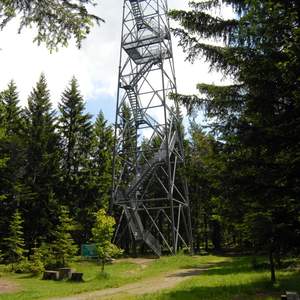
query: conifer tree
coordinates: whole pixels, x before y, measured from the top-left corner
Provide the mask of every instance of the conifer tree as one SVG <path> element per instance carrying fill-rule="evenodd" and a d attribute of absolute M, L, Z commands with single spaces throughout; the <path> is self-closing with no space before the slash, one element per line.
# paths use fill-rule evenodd
<path fill-rule="evenodd" d="M 223 173 L 223 180 L 227 187 L 226 194 L 223 195 L 229 219 L 245 225 L 244 231 L 248 233 L 243 238 L 252 237 L 247 242 L 268 252 L 270 259 L 271 279 L 275 282 L 275 271 L 274 256 L 278 257 L 297 245 L 295 241 L 299 240 L 299 230 L 300 226 L 298 217 L 300 209 L 299 192 L 299 146 L 300 111 L 299 92 L 300 88 L 299 79 L 300 72 L 299 31 L 300 26 L 299 1 L 219 1 L 191 2 L 191 11 L 172 11 L 171 16 L 181 24 L 182 28 L 174 31 L 180 40 L 180 44 L 187 52 L 188 58 L 193 61 L 198 55 L 203 55 L 213 68 L 234 79 L 234 85 L 220 86 L 201 83 L 197 86 L 202 96 L 176 96 L 189 109 L 197 107 L 203 108 L 210 122 L 210 128 L 223 143 L 222 156 L 226 167 Z M 233 19 L 223 19 L 210 14 L 211 9 L 221 7 L 222 3 L 232 7 L 234 14 Z M 224 42 L 224 46 L 212 45 L 201 40 L 202 38 L 216 39 Z M 259 230 L 253 232 L 253 228 L 261 228 L 267 220 L 271 228 L 267 232 Z"/>
<path fill-rule="evenodd" d="M 70 218 L 69 213 L 66 207 L 60 207 L 59 221 L 54 231 L 54 239 L 51 243 L 51 250 L 53 251 L 53 255 L 57 266 L 63 267 L 68 265 L 70 261 L 74 258 L 78 250 L 78 248 L 75 244 L 70 232 L 74 229 L 74 221 Z M 47 255 L 47 253 L 44 254 Z"/>
<path fill-rule="evenodd" d="M 88 182 L 88 192 L 85 204 L 85 215 L 84 229 L 86 233 L 86 238 L 87 240 L 91 238 L 91 229 L 95 221 L 95 213 L 101 208 L 108 208 L 111 194 L 112 178 L 112 172 L 113 132 L 112 128 L 104 118 L 104 114 L 100 112 L 93 127 L 92 143 L 91 148 L 91 154 L 89 164 L 89 173 Z"/>
<path fill-rule="evenodd" d="M 103 112 L 101 111 L 98 115 L 94 125 L 93 153 L 92 154 L 92 168 L 94 172 L 95 184 L 97 188 L 96 196 L 98 200 L 98 208 L 96 211 L 102 207 L 108 208 L 108 204 L 110 196 L 112 181 L 112 163 L 113 141 L 113 130 L 112 128 L 105 119 Z"/>
<path fill-rule="evenodd" d="M 20 134 L 22 130 L 24 127 L 24 120 L 22 114 L 22 110 L 20 106 L 19 105 L 19 99 L 16 85 L 14 81 L 12 79 L 8 85 L 7 89 L 5 89 L 2 93 L 2 99 L 4 103 L 5 107 L 5 115 L 7 130 L 8 135 L 13 134 Z"/>
<path fill-rule="evenodd" d="M 9 224 L 9 235 L 6 239 L 5 237 L 6 247 L 6 254 L 5 252 L 6 261 L 12 264 L 12 269 L 14 269 L 14 264 L 19 262 L 23 260 L 24 259 L 25 249 L 25 244 L 23 234 L 23 220 L 21 215 L 19 211 L 17 210 L 13 215 Z"/>
<path fill-rule="evenodd" d="M 93 129 L 90 115 L 84 112 L 85 108 L 84 100 L 80 93 L 77 81 L 74 77 L 68 88 L 64 91 L 59 109 L 61 114 L 59 120 L 59 131 L 61 136 L 62 154 L 61 164 L 62 166 L 63 187 L 61 193 L 63 197 L 64 204 L 69 207 L 71 216 L 84 227 L 88 210 L 88 206 L 90 203 L 89 195 L 90 191 L 91 177 L 90 163 L 91 155 Z M 84 229 L 79 232 L 78 242 L 87 241 L 88 236 Z"/>
<path fill-rule="evenodd" d="M 9 218 L 17 208 L 21 209 L 19 206 L 21 199 L 26 198 L 27 194 L 23 184 L 24 168 L 26 163 L 25 156 L 24 133 L 24 121 L 21 108 L 19 106 L 18 94 L 16 86 L 12 80 L 6 89 L 1 93 L 2 109 L 0 115 L 2 125 L 1 129 L 5 134 L 5 138 L 2 138 L 0 142 L 0 154 L 5 160 L 5 165 L 0 172 L 1 172 L 1 193 L 5 194 L 5 200 L 0 202 L 0 230 L 4 232 L 4 235 L 7 235 L 7 225 L 9 222 Z"/>
<path fill-rule="evenodd" d="M 27 163 L 25 172 L 25 184 L 30 190 L 33 196 L 31 200 L 26 202 L 24 211 L 26 211 L 25 220 L 26 240 L 31 247 L 41 238 L 48 239 L 55 221 L 58 204 L 55 192 L 59 183 L 59 138 L 56 129 L 56 117 L 50 101 L 50 97 L 45 76 L 42 74 L 31 94 L 28 100 L 28 106 L 26 109 L 26 129 L 25 133 L 26 141 L 26 149 Z"/>

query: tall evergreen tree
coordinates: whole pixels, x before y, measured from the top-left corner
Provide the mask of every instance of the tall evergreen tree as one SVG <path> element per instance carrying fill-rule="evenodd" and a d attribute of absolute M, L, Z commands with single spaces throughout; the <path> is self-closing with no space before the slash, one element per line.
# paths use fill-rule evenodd
<path fill-rule="evenodd" d="M 58 205 L 55 191 L 59 182 L 59 139 L 56 128 L 56 117 L 50 101 L 50 95 L 47 87 L 47 83 L 44 75 L 41 76 L 28 100 L 28 106 L 26 109 L 26 137 L 27 143 L 26 147 L 27 155 L 27 161 L 25 179 L 25 183 L 33 195 L 33 199 L 27 202 L 24 211 L 26 240 L 30 247 L 34 245 L 35 241 L 41 238 L 48 239 L 51 235 L 51 231 L 57 218 L 57 211 Z"/>
<path fill-rule="evenodd" d="M 2 99 L 4 103 L 5 107 L 5 115 L 7 130 L 8 135 L 13 134 L 19 134 L 20 132 L 24 127 L 24 120 L 22 117 L 22 110 L 20 106 L 19 105 L 19 99 L 16 85 L 14 81 L 12 79 L 8 85 L 7 89 L 5 89 L 2 93 Z"/>
<path fill-rule="evenodd" d="M 245 239 L 255 247 L 268 251 L 270 259 L 271 279 L 275 282 L 275 270 L 274 257 L 286 253 L 299 238 L 299 184 L 300 178 L 299 169 L 300 92 L 299 76 L 300 68 L 300 39 L 299 30 L 300 24 L 299 1 L 289 1 L 271 0 L 267 1 L 216 1 L 192 2 L 190 11 L 172 11 L 171 16 L 180 22 L 183 28 L 174 32 L 180 39 L 180 44 L 187 50 L 188 58 L 192 60 L 199 55 L 204 55 L 212 68 L 234 77 L 235 84 L 227 86 L 219 86 L 204 84 L 197 85 L 202 97 L 190 96 L 181 96 L 177 98 L 189 108 L 197 106 L 204 108 L 207 117 L 212 120 L 210 127 L 224 143 L 223 152 L 227 170 L 224 174 L 228 188 L 225 200 L 232 213 L 231 219 L 238 214 L 237 219 L 245 225 Z M 227 20 L 213 16 L 208 12 L 223 4 L 231 5 L 236 18 Z M 213 38 L 224 41 L 225 46 L 216 46 L 201 42 L 199 38 Z M 263 231 L 259 229 L 268 226 L 268 230 Z"/>
<path fill-rule="evenodd" d="M 92 163 L 91 167 L 93 171 L 93 175 L 95 179 L 94 183 L 95 185 L 95 193 L 94 200 L 98 208 L 95 212 L 104 207 L 108 209 L 109 200 L 111 196 L 112 177 L 113 139 L 113 131 L 112 127 L 105 118 L 102 110 L 98 115 L 94 125 L 93 144 L 91 162 Z"/>
<path fill-rule="evenodd" d="M 24 260 L 25 248 L 25 244 L 23 234 L 24 236 L 23 229 L 23 220 L 21 215 L 19 211 L 17 210 L 13 215 L 9 223 L 9 236 L 5 239 L 6 245 L 6 249 L 5 253 L 6 261 L 12 264 L 12 269 L 14 269 L 14 264 L 20 262 L 23 258 Z"/>
<path fill-rule="evenodd" d="M 62 152 L 62 160 L 61 160 L 63 179 L 63 187 L 62 192 L 64 203 L 69 207 L 71 215 L 82 227 L 77 238 L 77 242 L 82 242 L 87 240 L 89 236 L 87 232 L 83 229 L 86 221 L 88 204 L 90 203 L 89 196 L 91 176 L 90 164 L 91 154 L 93 129 L 90 115 L 84 112 L 85 106 L 83 98 L 80 93 L 77 81 L 74 77 L 68 88 L 64 91 L 59 109 L 61 114 L 59 119 L 60 123 L 59 131 L 61 136 Z"/>
<path fill-rule="evenodd" d="M 1 119 L 3 134 L 5 131 L 5 138 L 2 138 L 0 144 L 0 150 L 1 156 L 5 158 L 6 165 L 1 169 L 1 193 L 5 194 L 5 200 L 0 202 L 0 230 L 4 232 L 4 236 L 7 235 L 7 225 L 9 222 L 9 218 L 19 206 L 21 199 L 26 197 L 26 192 L 22 182 L 24 174 L 24 167 L 26 163 L 25 159 L 24 134 L 24 119 L 22 114 L 22 110 L 19 106 L 18 94 L 16 86 L 12 80 L 6 89 L 1 93 L 2 108 Z"/>
<path fill-rule="evenodd" d="M 65 207 L 61 207 L 59 217 L 59 221 L 53 233 L 54 239 L 51 244 L 52 255 L 54 256 L 55 260 L 55 265 L 62 267 L 67 266 L 77 253 L 78 248 L 75 244 L 70 232 L 74 230 L 74 226 L 73 221 L 69 216 L 69 212 Z"/>

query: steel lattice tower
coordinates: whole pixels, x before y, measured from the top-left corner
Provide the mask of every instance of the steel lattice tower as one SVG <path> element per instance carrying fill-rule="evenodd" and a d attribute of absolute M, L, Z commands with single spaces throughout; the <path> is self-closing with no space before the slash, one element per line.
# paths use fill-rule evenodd
<path fill-rule="evenodd" d="M 181 120 L 178 105 L 168 99 L 169 93 L 176 93 L 176 83 L 169 23 L 167 12 L 167 0 L 125 0 L 123 7 L 122 37 L 121 46 L 115 130 L 115 144 L 113 170 L 113 188 L 112 203 L 122 209 L 114 242 L 119 242 L 124 232 L 129 229 L 131 235 L 135 240 L 146 243 L 157 255 L 161 255 L 163 249 L 175 254 L 179 247 L 192 247 L 191 223 L 187 184 L 183 174 L 184 161 Z"/>

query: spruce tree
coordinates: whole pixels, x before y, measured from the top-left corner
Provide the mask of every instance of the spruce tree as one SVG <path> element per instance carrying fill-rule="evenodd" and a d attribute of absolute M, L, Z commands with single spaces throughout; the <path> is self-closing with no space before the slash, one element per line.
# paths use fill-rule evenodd
<path fill-rule="evenodd" d="M 51 243 L 51 247 L 52 253 L 54 257 L 56 266 L 62 267 L 67 266 L 77 253 L 78 248 L 75 244 L 70 232 L 74 230 L 74 221 L 70 218 L 68 210 L 64 207 L 60 207 L 59 221 L 53 233 L 54 238 Z M 44 254 L 47 255 L 47 253 Z"/>
<path fill-rule="evenodd" d="M 61 102 L 59 106 L 60 115 L 59 122 L 59 130 L 61 138 L 61 147 L 62 152 L 61 165 L 63 182 L 61 194 L 65 205 L 69 207 L 71 216 L 84 228 L 89 208 L 90 200 L 89 198 L 91 179 L 90 161 L 91 157 L 92 139 L 93 129 L 90 115 L 84 112 L 85 108 L 84 100 L 80 93 L 77 81 L 74 77 L 69 86 L 63 93 Z M 88 233 L 83 229 L 78 232 L 77 241 L 80 242 L 87 241 L 89 237 Z"/>
<path fill-rule="evenodd" d="M 109 201 L 112 183 L 112 172 L 113 132 L 112 126 L 107 124 L 108 123 L 104 116 L 102 110 L 98 115 L 94 125 L 94 131 L 92 159 L 92 165 L 93 173 L 95 180 L 95 184 L 97 188 L 96 196 L 98 200 L 98 208 L 95 212 L 99 210 L 102 207 L 108 208 L 108 203 Z"/>
<path fill-rule="evenodd" d="M 18 208 L 22 211 L 20 203 L 27 195 L 23 182 L 24 170 L 26 164 L 24 138 L 24 123 L 23 112 L 19 105 L 18 95 L 16 86 L 12 80 L 6 89 L 1 93 L 2 109 L 1 116 L 0 116 L 3 127 L 1 129 L 5 134 L 5 138 L 2 138 L 0 142 L 0 155 L 5 158 L 6 166 L 2 168 L 0 177 L 1 185 L 1 193 L 5 195 L 5 199 L 0 202 L 0 229 L 7 237 L 7 225 L 9 222 L 9 216 Z"/>
<path fill-rule="evenodd" d="M 26 127 L 25 131 L 26 141 L 26 152 L 27 163 L 25 172 L 25 184 L 30 190 L 33 196 L 31 200 L 26 202 L 24 211 L 26 235 L 26 240 L 31 248 L 37 240 L 42 238 L 47 240 L 51 234 L 52 227 L 56 219 L 58 204 L 55 192 L 59 183 L 59 139 L 56 128 L 56 119 L 55 112 L 52 108 L 50 97 L 45 76 L 42 74 L 31 94 L 28 100 L 28 106 L 26 109 Z"/>
<path fill-rule="evenodd" d="M 14 265 L 19 262 L 21 262 L 24 258 L 25 251 L 24 247 L 25 247 L 23 228 L 23 220 L 21 215 L 19 211 L 17 210 L 13 215 L 10 221 L 9 226 L 9 235 L 6 239 L 5 237 L 6 246 L 6 250 L 5 254 L 6 260 L 7 262 L 12 264 L 12 268 L 14 271 Z"/>
<path fill-rule="evenodd" d="M 91 229 L 95 221 L 95 213 L 101 208 L 108 208 L 111 195 L 112 177 L 112 172 L 113 132 L 112 128 L 105 119 L 104 114 L 100 112 L 93 127 L 92 143 L 91 150 L 91 155 L 89 163 L 89 179 L 88 194 L 86 200 L 86 205 L 85 209 L 86 219 L 84 225 L 83 223 L 87 239 L 91 238 Z"/>
<path fill-rule="evenodd" d="M 189 109 L 197 107 L 203 108 L 207 118 L 211 121 L 209 126 L 223 144 L 222 157 L 226 167 L 223 173 L 223 179 L 227 189 L 223 196 L 227 212 L 230 211 L 228 218 L 244 225 L 245 240 L 256 248 L 266 250 L 270 256 L 271 278 L 275 282 L 275 271 L 274 256 L 278 257 L 297 245 L 300 226 L 298 216 L 300 211 L 299 190 L 299 130 L 300 126 L 299 77 L 300 73 L 299 36 L 300 18 L 299 1 L 217 1 L 191 2 L 191 11 L 172 11 L 171 16 L 181 24 L 183 28 L 175 30 L 175 34 L 179 37 L 181 46 L 186 50 L 190 60 L 194 60 L 199 55 L 203 55 L 213 68 L 234 79 L 234 85 L 220 86 L 201 83 L 197 86 L 202 96 L 176 96 Z M 211 15 L 210 10 L 226 4 L 233 8 L 234 18 L 227 20 Z M 224 46 L 215 46 L 200 40 L 204 38 L 216 39 L 224 42 Z M 259 228 L 264 224 L 265 220 L 269 220 L 270 229 L 266 239 L 266 232 L 259 230 L 253 232 L 253 228 Z"/>
<path fill-rule="evenodd" d="M 16 85 L 14 81 L 12 79 L 8 85 L 7 89 L 5 89 L 2 93 L 2 99 L 4 103 L 5 107 L 5 118 L 7 129 L 7 131 L 8 135 L 13 134 L 20 134 L 22 130 L 24 127 L 24 120 L 22 114 L 22 110 L 20 106 L 19 105 L 19 99 Z"/>

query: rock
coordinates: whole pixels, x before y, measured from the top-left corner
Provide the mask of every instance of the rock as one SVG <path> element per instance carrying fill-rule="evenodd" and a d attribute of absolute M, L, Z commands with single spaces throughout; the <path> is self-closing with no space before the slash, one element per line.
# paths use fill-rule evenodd
<path fill-rule="evenodd" d="M 46 270 L 45 272 L 44 270 L 43 277 L 42 279 L 45 280 L 59 280 L 59 272 L 57 271 L 52 271 Z"/>

